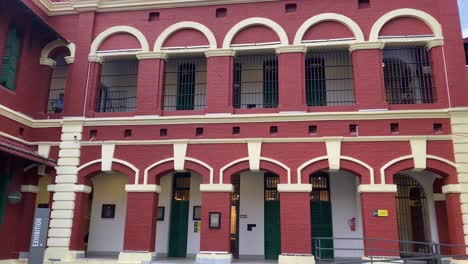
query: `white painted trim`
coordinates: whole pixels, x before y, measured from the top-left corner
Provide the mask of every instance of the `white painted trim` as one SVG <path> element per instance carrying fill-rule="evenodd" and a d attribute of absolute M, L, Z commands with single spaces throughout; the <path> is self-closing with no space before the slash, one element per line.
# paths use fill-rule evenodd
<path fill-rule="evenodd" d="M 238 33 L 244 29 L 253 26 L 265 26 L 269 28 L 275 32 L 280 40 L 282 46 L 286 46 L 290 44 L 289 43 L 288 37 L 285 31 L 279 24 L 274 21 L 270 19 L 259 17 L 252 17 L 239 22 L 230 29 L 226 35 L 224 39 L 223 45 L 223 49 L 230 49 L 232 41 L 237 33 Z"/>
<path fill-rule="evenodd" d="M 97 160 L 90 161 L 82 165 L 77 168 L 77 172 L 78 172 L 87 167 L 97 163 L 102 162 L 102 159 L 95 159 Z"/>
<path fill-rule="evenodd" d="M 134 36 L 140 43 L 142 52 L 149 52 L 149 45 L 147 40 L 143 33 L 137 29 L 133 27 L 127 26 L 115 26 L 110 28 L 109 28 L 99 34 L 93 41 L 91 45 L 90 54 L 88 55 L 93 56 L 97 55 L 97 52 L 101 44 L 109 37 L 115 34 L 123 33 L 127 33 Z"/>
<path fill-rule="evenodd" d="M 309 193 L 311 192 L 313 188 L 311 184 L 278 184 L 277 186 L 278 192 L 282 193 L 285 192 L 298 192 L 302 193 L 304 192 Z"/>
<path fill-rule="evenodd" d="M 214 169 L 206 163 L 200 160 L 194 158 L 188 157 L 185 158 L 186 161 L 190 161 L 198 164 L 204 167 L 209 170 L 210 176 L 209 174 L 210 182 L 211 183 L 213 183 L 214 173 Z"/>
<path fill-rule="evenodd" d="M 358 187 L 358 193 L 396 193 L 397 191 L 397 185 L 391 184 L 369 184 L 371 185 L 364 184 L 360 184 Z"/>
<path fill-rule="evenodd" d="M 410 140 L 411 149 L 414 163 L 414 166 L 415 170 L 425 170 L 427 166 L 427 140 L 424 138 L 417 138 Z"/>
<path fill-rule="evenodd" d="M 153 184 L 144 184 L 146 185 L 138 184 L 126 184 L 125 187 L 125 191 L 128 192 L 142 192 L 159 193 L 157 194 L 161 193 L 162 189 L 161 186 Z"/>
<path fill-rule="evenodd" d="M 231 184 L 200 184 L 200 191 L 203 192 L 228 192 L 232 193 L 234 190 L 234 186 Z"/>
<path fill-rule="evenodd" d="M 200 160 L 193 158 L 189 157 L 185 157 L 185 161 L 190 161 L 198 164 L 206 168 L 210 173 L 209 178 L 210 176 L 210 181 L 211 185 L 213 183 L 214 173 L 214 169 L 206 163 Z M 144 171 L 144 184 L 146 185 L 148 182 L 149 171 L 155 167 L 170 161 L 175 161 L 175 159 L 173 158 L 168 158 L 156 162 L 147 167 Z M 185 170 L 185 165 L 184 168 L 183 170 Z"/>
<path fill-rule="evenodd" d="M 178 171 L 182 171 L 185 170 L 185 164 L 187 148 L 187 143 L 177 143 L 173 145 L 174 163 L 174 170 Z"/>
<path fill-rule="evenodd" d="M 204 25 L 197 22 L 189 21 L 183 21 L 172 25 L 165 29 L 158 37 L 155 43 L 153 51 L 158 52 L 162 51 L 163 46 L 168 37 L 174 33 L 181 30 L 186 29 L 193 29 L 198 31 L 205 35 L 209 43 L 210 49 L 217 49 L 217 42 L 215 37 L 213 33 L 209 28 Z"/>
<path fill-rule="evenodd" d="M 434 17 L 427 13 L 420 10 L 413 9 L 409 8 L 402 8 L 404 9 L 399 9 L 391 11 L 385 14 L 376 21 L 373 26 L 370 33 L 369 41 L 379 41 L 379 33 L 386 23 L 396 18 L 401 17 L 410 17 L 418 19 L 424 22 L 428 26 L 430 27 L 434 35 L 434 38 L 439 39 L 443 39 L 442 28 L 440 24 Z"/>
<path fill-rule="evenodd" d="M 50 153 L 51 145 L 49 144 L 38 144 L 38 151 L 37 149 L 38 154 L 44 157 L 48 158 Z"/>
<path fill-rule="evenodd" d="M 235 56 L 235 51 L 232 49 L 213 49 L 205 52 L 205 55 L 207 58 L 212 57 L 231 57 Z"/>
<path fill-rule="evenodd" d="M 332 13 L 323 13 L 310 18 L 303 23 L 298 30 L 295 36 L 294 41 L 294 45 L 301 45 L 304 36 L 307 31 L 313 26 L 322 22 L 329 21 L 337 22 L 342 24 L 348 28 L 353 34 L 357 42 L 363 42 L 365 41 L 363 32 L 359 26 L 355 21 L 348 17 L 340 14 Z"/>
<path fill-rule="evenodd" d="M 23 193 L 36 193 L 36 195 L 39 191 L 39 187 L 34 185 L 21 185 L 20 190 Z"/>
<path fill-rule="evenodd" d="M 92 189 L 92 187 L 91 186 L 83 185 L 75 185 L 75 192 L 82 193 L 89 193 L 87 194 L 91 193 Z"/>
<path fill-rule="evenodd" d="M 330 138 L 325 141 L 326 145 L 326 149 L 328 158 L 329 168 L 332 171 L 336 171 L 340 170 L 340 166 L 341 148 L 341 144 L 342 138 Z"/>
<path fill-rule="evenodd" d="M 55 66 L 56 61 L 50 58 L 49 57 L 50 53 L 55 49 L 59 47 L 67 47 L 70 53 L 70 55 L 66 57 L 65 58 L 68 64 L 70 64 L 74 62 L 75 55 L 76 51 L 76 45 L 73 43 L 67 43 L 66 41 L 59 39 L 58 39 L 48 43 L 42 50 L 41 52 L 40 63 L 42 65 L 46 65 L 51 67 Z"/>
<path fill-rule="evenodd" d="M 287 183 L 290 184 L 291 182 L 291 171 L 289 167 L 282 163 L 276 160 L 269 158 L 265 157 L 261 157 L 261 160 L 270 162 L 271 163 L 275 164 L 281 167 L 287 171 Z"/>
<path fill-rule="evenodd" d="M 324 160 L 328 160 L 328 156 L 320 156 L 322 157 L 317 157 L 313 159 L 307 161 L 300 165 L 297 170 L 297 180 L 298 184 L 301 184 L 302 182 L 301 175 L 302 177 L 302 171 L 303 169 L 311 164 Z"/>
<path fill-rule="evenodd" d="M 467 188 L 463 189 L 461 184 L 447 184 L 449 185 L 442 186 L 442 192 L 444 195 L 449 194 L 455 194 L 468 193 L 468 190 L 464 190 Z"/>
<path fill-rule="evenodd" d="M 447 159 L 432 155 L 427 155 L 427 159 L 431 159 L 440 161 L 449 165 L 455 168 L 457 168 L 457 167 L 456 163 L 453 162 Z"/>
<path fill-rule="evenodd" d="M 291 182 L 291 171 L 289 167 L 282 163 L 276 160 L 270 158 L 264 157 L 260 157 L 260 161 L 267 161 L 271 163 L 275 164 L 281 167 L 286 170 L 288 183 L 289 185 Z M 245 157 L 245 158 L 238 159 L 231 162 L 221 168 L 220 171 L 219 177 L 220 183 L 224 183 L 223 182 L 224 171 L 230 167 L 238 163 L 246 161 L 249 161 L 249 157 Z"/>
<path fill-rule="evenodd" d="M 248 142 L 248 150 L 249 162 L 250 170 L 252 171 L 256 171 L 260 170 L 260 162 L 261 152 L 262 142 L 260 141 L 250 141 L 252 142 Z"/>
<path fill-rule="evenodd" d="M 112 169 L 112 161 L 114 157 L 115 148 L 115 144 L 104 143 L 101 147 L 101 170 L 105 172 L 111 171 Z"/>
<path fill-rule="evenodd" d="M 445 201 L 446 199 L 446 198 L 445 194 L 441 193 L 434 193 L 433 195 L 434 201 Z"/>
<path fill-rule="evenodd" d="M 144 171 L 144 184 L 146 185 L 148 182 L 148 175 L 149 171 L 155 167 L 167 162 L 174 161 L 174 158 L 168 158 L 156 162 L 147 167 Z"/>
<path fill-rule="evenodd" d="M 394 159 L 388 162 L 383 166 L 381 167 L 380 172 L 381 180 L 381 184 L 385 184 L 386 183 L 385 174 L 385 170 L 387 169 L 394 164 L 400 162 L 404 160 L 411 159 L 414 157 L 412 155 L 408 155 L 406 156 L 402 156 Z"/>
<path fill-rule="evenodd" d="M 289 46 L 283 46 L 276 48 L 276 54 L 293 53 L 306 53 L 307 51 L 307 47 L 303 45 L 291 45 Z M 286 112 L 281 112 L 284 113 Z"/>
<path fill-rule="evenodd" d="M 370 178 L 370 183 L 373 184 L 375 183 L 375 175 L 374 168 L 368 164 L 362 161 L 352 157 L 344 156 L 339 157 L 343 160 L 347 160 L 353 162 L 362 166 L 368 169 L 369 170 Z"/>
<path fill-rule="evenodd" d="M 118 159 L 113 158 L 112 161 L 113 162 L 121 164 L 126 166 L 132 169 L 135 173 L 135 184 L 138 184 L 139 176 L 139 169 L 132 164 L 126 161 Z M 97 163 L 102 162 L 102 159 L 97 159 L 92 161 L 91 161 L 80 166 L 77 169 L 78 172 L 87 167 Z"/>
<path fill-rule="evenodd" d="M 92 190 L 92 186 L 73 184 L 50 184 L 48 185 L 47 186 L 47 191 L 50 192 L 60 192 L 58 191 L 65 192 L 71 192 L 86 193 L 90 194 Z"/>

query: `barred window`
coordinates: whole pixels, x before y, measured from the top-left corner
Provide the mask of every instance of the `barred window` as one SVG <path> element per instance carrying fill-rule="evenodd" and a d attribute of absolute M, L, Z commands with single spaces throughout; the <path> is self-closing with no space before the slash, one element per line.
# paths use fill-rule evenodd
<path fill-rule="evenodd" d="M 97 112 L 134 112 L 136 105 L 137 79 L 138 77 L 138 60 L 134 59 L 122 59 L 118 60 L 113 60 L 105 61 L 102 65 L 101 71 L 100 88 L 97 104 Z"/>
<path fill-rule="evenodd" d="M 206 88 L 207 62 L 205 57 L 197 57 L 195 58 L 180 58 L 168 59 L 166 64 L 165 75 L 164 100 L 164 111 L 185 110 L 201 110 L 205 109 L 206 103 Z"/>
<path fill-rule="evenodd" d="M 53 70 L 50 84 L 48 100 L 47 109 L 47 113 L 60 113 L 63 111 L 64 103 L 64 96 L 66 83 L 67 79 L 68 65 L 63 55 L 56 57 L 56 64 Z"/>
<path fill-rule="evenodd" d="M 268 201 L 279 200 L 280 195 L 278 190 L 277 187 L 280 182 L 280 180 L 279 176 L 273 173 L 267 172 L 264 175 L 264 197 L 265 201 Z"/>
<path fill-rule="evenodd" d="M 330 193 L 329 178 L 329 174 L 325 172 L 319 172 L 314 174 L 310 175 L 310 182 L 312 186 L 312 191 L 310 195 L 310 199 L 313 201 L 330 201 Z"/>
<path fill-rule="evenodd" d="M 233 88 L 233 104 L 235 108 L 273 108 L 278 107 L 278 61 L 276 55 L 243 55 L 235 57 Z"/>
<path fill-rule="evenodd" d="M 423 47 L 389 47 L 384 49 L 383 54 L 383 63 L 386 94 L 387 102 L 391 104 L 422 104 L 433 103 L 436 101 L 432 78 L 432 67 L 429 52 Z"/>
<path fill-rule="evenodd" d="M 307 53 L 305 61 L 306 93 L 307 106 L 328 106 L 351 105 L 355 103 L 353 80 L 353 75 L 351 55 L 347 49 L 339 50 L 313 50 Z"/>

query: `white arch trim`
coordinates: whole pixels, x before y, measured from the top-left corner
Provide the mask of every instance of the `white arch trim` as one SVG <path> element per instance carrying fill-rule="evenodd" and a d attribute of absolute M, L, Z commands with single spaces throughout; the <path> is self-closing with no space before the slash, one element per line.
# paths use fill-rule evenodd
<path fill-rule="evenodd" d="M 237 33 L 244 29 L 248 27 L 254 26 L 256 25 L 265 26 L 273 30 L 278 36 L 280 40 L 282 46 L 287 46 L 289 43 L 288 37 L 285 31 L 279 24 L 272 20 L 266 18 L 256 17 L 252 17 L 254 18 L 249 18 L 239 22 L 230 29 L 224 39 L 223 45 L 223 49 L 229 49 L 231 45 L 232 41 Z"/>
<path fill-rule="evenodd" d="M 114 158 L 113 160 L 112 158 L 112 162 L 118 163 L 126 166 L 132 169 L 135 173 L 135 184 L 138 184 L 139 174 L 139 170 L 137 167 L 130 163 L 126 161 Z M 78 172 L 85 168 L 90 166 L 94 164 L 102 162 L 102 159 L 97 159 L 84 164 L 79 167 L 78 168 Z"/>
<path fill-rule="evenodd" d="M 370 184 L 374 184 L 375 182 L 375 174 L 374 170 L 371 166 L 364 162 L 355 158 L 347 156 L 340 156 L 340 160 L 347 160 L 353 162 L 362 166 L 369 170 L 370 178 Z M 324 160 L 328 160 L 328 156 L 321 156 L 307 161 L 300 166 L 298 167 L 297 171 L 298 183 L 301 184 L 302 172 L 303 169 L 311 164 Z"/>
<path fill-rule="evenodd" d="M 145 36 L 137 29 L 133 27 L 127 26 L 116 26 L 109 28 L 99 34 L 93 41 L 91 45 L 90 54 L 90 56 L 96 56 L 99 48 L 102 43 L 109 37 L 115 34 L 124 33 L 126 33 L 134 36 L 139 42 L 141 46 L 141 51 L 144 52 L 149 52 L 149 45 L 147 40 Z"/>
<path fill-rule="evenodd" d="M 311 27 L 322 22 L 331 21 L 340 23 L 347 27 L 354 35 L 356 41 L 360 42 L 364 42 L 365 40 L 363 32 L 357 23 L 353 20 L 346 16 L 340 14 L 334 13 L 323 13 L 325 14 L 320 14 L 312 17 L 307 20 L 301 25 L 296 34 L 294 41 L 294 45 L 301 45 L 305 34 Z"/>
<path fill-rule="evenodd" d="M 406 155 L 408 156 L 403 156 L 392 160 L 387 163 L 380 169 L 381 179 L 381 183 L 384 184 L 385 184 L 385 176 L 386 176 L 385 172 L 388 168 L 394 164 L 395 164 L 404 160 L 411 159 L 415 158 L 412 156 L 414 155 Z M 449 165 L 455 168 L 456 168 L 456 164 L 453 162 L 444 158 L 432 155 L 426 155 L 426 159 L 431 159 L 440 161 Z"/>
<path fill-rule="evenodd" d="M 56 61 L 50 58 L 49 57 L 50 53 L 55 49 L 59 47 L 66 47 L 69 51 L 70 55 L 66 57 L 65 58 L 68 64 L 70 64 L 74 63 L 74 61 L 76 50 L 76 45 L 73 43 L 67 43 L 66 41 L 59 39 L 58 39 L 48 43 L 42 50 L 41 52 L 40 63 L 42 65 L 47 65 L 52 67 L 55 66 Z"/>
<path fill-rule="evenodd" d="M 287 174 L 287 179 L 289 185 L 291 182 L 291 171 L 289 167 L 282 163 L 276 160 L 270 158 L 264 157 L 260 157 L 260 160 L 266 161 L 277 165 L 281 167 L 286 170 Z M 220 177 L 219 175 L 220 184 L 224 183 L 223 182 L 223 179 L 224 171 L 230 167 L 238 163 L 246 161 L 249 161 L 249 157 L 245 157 L 245 158 L 238 159 L 231 162 L 224 166 L 220 169 Z"/>
<path fill-rule="evenodd" d="M 435 39 L 443 39 L 442 28 L 440 24 L 434 17 L 427 13 L 420 10 L 407 8 L 402 8 L 404 9 L 399 9 L 391 11 L 385 14 L 376 21 L 371 30 L 369 38 L 371 42 L 379 40 L 379 34 L 384 25 L 388 22 L 396 18 L 401 17 L 410 17 L 418 19 L 424 22 L 428 26 L 430 27 L 433 33 Z"/>
<path fill-rule="evenodd" d="M 148 179 L 149 171 L 155 167 L 168 162 L 173 161 L 174 161 L 174 158 L 168 158 L 156 162 L 147 167 L 144 171 L 144 183 L 145 185 L 148 184 Z M 213 182 L 214 174 L 214 169 L 206 163 L 200 160 L 194 158 L 188 157 L 187 158 L 186 156 L 185 161 L 190 161 L 198 164 L 204 167 L 209 170 L 210 174 L 209 176 L 210 178 L 210 184 L 214 183 Z"/>
<path fill-rule="evenodd" d="M 207 39 L 209 43 L 210 49 L 217 49 L 217 42 L 215 37 L 213 33 L 209 28 L 202 24 L 196 22 L 190 21 L 183 21 L 172 25 L 164 30 L 158 37 L 155 43 L 154 48 L 154 52 L 158 52 L 162 51 L 162 47 L 169 36 L 178 31 L 185 29 L 193 29 L 198 31 L 202 33 Z"/>

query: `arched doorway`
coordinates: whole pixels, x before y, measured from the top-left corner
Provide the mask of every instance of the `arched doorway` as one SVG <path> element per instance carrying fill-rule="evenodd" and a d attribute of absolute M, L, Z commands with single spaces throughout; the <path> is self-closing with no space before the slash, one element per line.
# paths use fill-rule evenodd
<path fill-rule="evenodd" d="M 397 214 L 399 241 L 429 242 L 431 239 L 431 226 L 428 209 L 428 201 L 425 190 L 418 180 L 407 174 L 399 173 L 394 175 L 394 182 L 397 186 L 396 200 Z M 415 243 L 400 242 L 401 257 L 408 257 L 415 256 L 419 253 L 429 253 L 431 249 L 428 245 Z M 433 182 L 434 178 L 430 180 Z"/>
<path fill-rule="evenodd" d="M 230 228 L 231 248 L 231 252 L 234 258 L 263 258 L 269 260 L 276 260 L 281 253 L 280 203 L 280 196 L 277 187 L 280 181 L 279 175 L 265 171 L 253 172 L 255 171 L 247 171 L 235 174 L 231 178 L 231 182 L 234 186 L 234 191 L 231 197 L 231 224 Z"/>
<path fill-rule="evenodd" d="M 357 191 L 358 186 L 360 183 L 360 177 L 356 174 L 343 170 L 338 171 L 319 171 L 309 175 L 309 182 L 312 186 L 312 191 L 310 195 L 311 230 L 312 244 L 312 254 L 323 260 L 329 260 L 337 258 L 361 258 L 363 255 L 363 234 L 361 204 L 361 198 Z M 316 246 L 320 246 L 320 250 L 316 250 Z"/>
<path fill-rule="evenodd" d="M 88 207 L 89 212 L 86 217 L 89 224 L 89 230 L 83 239 L 86 246 L 86 255 L 89 257 L 117 257 L 119 253 L 123 250 L 125 223 L 127 203 L 127 194 L 125 190 L 125 185 L 128 184 L 128 177 L 120 173 L 111 172 L 113 173 L 101 173 L 91 178 L 92 190 L 87 201 L 89 206 Z"/>
<path fill-rule="evenodd" d="M 200 185 L 203 180 L 200 174 L 193 172 L 171 172 L 160 177 L 160 184 L 162 191 L 159 196 L 158 215 L 156 238 L 156 251 L 158 257 L 185 258 L 193 258 L 200 251 L 201 203 L 201 198 Z"/>

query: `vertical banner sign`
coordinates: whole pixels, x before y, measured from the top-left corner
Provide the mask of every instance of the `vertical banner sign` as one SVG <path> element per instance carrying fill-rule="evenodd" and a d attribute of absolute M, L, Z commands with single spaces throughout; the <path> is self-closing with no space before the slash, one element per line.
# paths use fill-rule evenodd
<path fill-rule="evenodd" d="M 32 228 L 32 231 L 30 247 L 28 264 L 43 264 L 44 254 L 46 247 L 47 236 L 48 232 L 49 220 L 49 208 L 37 208 L 35 212 Z"/>

